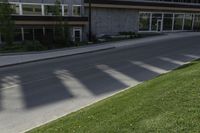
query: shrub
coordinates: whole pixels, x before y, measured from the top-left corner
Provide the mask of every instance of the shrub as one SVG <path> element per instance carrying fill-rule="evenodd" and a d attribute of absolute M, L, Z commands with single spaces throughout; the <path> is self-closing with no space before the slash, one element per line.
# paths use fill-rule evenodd
<path fill-rule="evenodd" d="M 54 44 L 54 40 L 53 36 L 47 34 L 45 35 L 44 35 L 40 41 L 44 47 L 48 48 L 49 49 L 54 49 L 55 48 Z"/>
<path fill-rule="evenodd" d="M 21 44 L 17 43 L 18 44 L 7 45 L 3 45 L 0 49 L 1 52 L 23 52 L 24 50 L 23 46 Z"/>
<path fill-rule="evenodd" d="M 5 45 L 0 48 L 0 51 L 3 52 L 20 52 L 35 51 L 39 51 L 46 50 L 48 49 L 44 46 L 38 41 L 25 41 L 21 43 L 15 43 L 11 45 Z"/>
<path fill-rule="evenodd" d="M 23 46 L 25 50 L 28 51 L 39 51 L 46 50 L 48 49 L 44 46 L 38 41 L 25 41 L 21 44 L 23 45 L 22 48 Z"/>
<path fill-rule="evenodd" d="M 137 37 L 137 33 L 130 31 L 128 32 L 119 32 L 119 35 L 124 35 L 130 37 L 128 38 L 132 38 Z"/>

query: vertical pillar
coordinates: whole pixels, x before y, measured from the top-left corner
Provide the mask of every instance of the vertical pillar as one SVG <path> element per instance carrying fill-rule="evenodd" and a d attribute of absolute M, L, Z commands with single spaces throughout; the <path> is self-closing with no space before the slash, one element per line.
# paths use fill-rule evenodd
<path fill-rule="evenodd" d="M 62 13 L 61 12 L 62 16 L 65 16 L 64 7 L 64 5 L 61 5 L 61 9 Z"/>
<path fill-rule="evenodd" d="M 192 14 L 192 30 L 194 30 L 195 18 L 195 14 Z"/>
<path fill-rule="evenodd" d="M 41 4 L 42 14 L 42 16 L 45 16 L 44 4 Z"/>
<path fill-rule="evenodd" d="M 91 7 L 92 9 L 91 0 L 89 0 L 89 42 L 93 41 L 92 40 L 92 20 L 91 16 L 92 18 L 92 12 L 91 14 L 92 10 Z"/>
<path fill-rule="evenodd" d="M 149 25 L 149 31 L 153 30 L 152 29 L 152 13 L 150 13 L 150 18 L 149 22 L 150 20 Z"/>
<path fill-rule="evenodd" d="M 175 13 L 173 13 L 172 24 L 172 33 L 174 30 L 175 18 Z"/>
<path fill-rule="evenodd" d="M 22 8 L 22 3 L 19 3 L 19 15 L 23 15 L 23 8 L 22 10 L 23 6 Z"/>
<path fill-rule="evenodd" d="M 46 35 L 45 28 L 43 25 L 43 36 L 45 36 Z"/>
<path fill-rule="evenodd" d="M 25 40 L 24 35 L 24 28 L 22 26 L 21 30 L 22 40 L 23 42 Z"/>
<path fill-rule="evenodd" d="M 161 26 L 161 32 L 163 32 L 163 28 L 164 18 L 164 13 L 162 13 Z"/>
<path fill-rule="evenodd" d="M 2 43 L 1 32 L 0 34 L 0 45 Z"/>
<path fill-rule="evenodd" d="M 182 28 L 182 32 L 184 30 L 185 22 L 186 14 L 184 14 L 183 21 L 182 25 L 183 23 Z"/>
<path fill-rule="evenodd" d="M 33 27 L 32 31 L 33 33 L 33 41 L 35 41 L 35 29 Z"/>

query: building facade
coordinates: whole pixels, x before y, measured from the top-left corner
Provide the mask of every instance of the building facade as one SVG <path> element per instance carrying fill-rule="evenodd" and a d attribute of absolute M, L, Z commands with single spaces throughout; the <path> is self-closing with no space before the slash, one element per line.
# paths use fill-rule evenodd
<path fill-rule="evenodd" d="M 92 35 L 98 37 L 104 35 L 116 35 L 122 32 L 166 32 L 189 31 L 196 31 L 200 30 L 200 0 L 91 0 L 92 4 Z M 48 35 L 53 36 L 54 29 L 53 28 L 56 23 L 55 15 L 53 16 L 52 10 L 55 0 L 9 0 L 15 12 L 12 16 L 15 22 L 16 26 L 16 30 L 15 41 L 32 40 L 43 40 L 44 35 Z M 89 0 L 61 0 L 61 12 L 63 20 L 69 25 L 70 36 L 72 41 L 80 41 L 87 40 L 88 36 L 88 16 Z M 0 36 L 0 42 L 5 40 Z"/>

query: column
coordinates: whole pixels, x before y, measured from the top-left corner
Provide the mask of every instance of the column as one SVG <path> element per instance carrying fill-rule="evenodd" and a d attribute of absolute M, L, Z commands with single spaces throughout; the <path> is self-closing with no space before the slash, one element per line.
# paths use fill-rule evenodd
<path fill-rule="evenodd" d="M 24 41 L 25 40 L 24 35 L 24 28 L 22 26 L 21 31 L 22 37 L 22 41 Z"/>

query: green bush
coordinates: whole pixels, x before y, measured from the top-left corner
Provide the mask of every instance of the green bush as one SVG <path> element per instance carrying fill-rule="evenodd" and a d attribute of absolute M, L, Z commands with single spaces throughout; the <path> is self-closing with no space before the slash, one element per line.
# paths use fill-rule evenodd
<path fill-rule="evenodd" d="M 128 32 L 119 32 L 120 36 L 121 35 L 129 36 L 129 38 L 133 38 L 137 37 L 137 33 L 130 31 Z"/>
<path fill-rule="evenodd" d="M 131 36 L 132 35 L 133 36 L 137 34 L 134 32 L 128 31 L 130 32 L 119 32 L 120 35 L 130 35 Z"/>
<path fill-rule="evenodd" d="M 23 46 L 25 50 L 28 51 L 39 51 L 46 50 L 48 49 L 39 42 L 40 41 L 26 41 L 21 44 L 23 45 L 22 48 Z"/>
<path fill-rule="evenodd" d="M 20 52 L 35 51 L 39 51 L 46 50 L 48 49 L 44 46 L 38 41 L 25 41 L 21 43 L 15 43 L 11 45 L 5 45 L 0 48 L 0 51 L 3 52 Z"/>
<path fill-rule="evenodd" d="M 0 48 L 0 51 L 3 52 L 23 52 L 24 50 L 24 49 L 21 44 L 17 43 L 18 44 L 9 45 L 5 45 Z"/>

